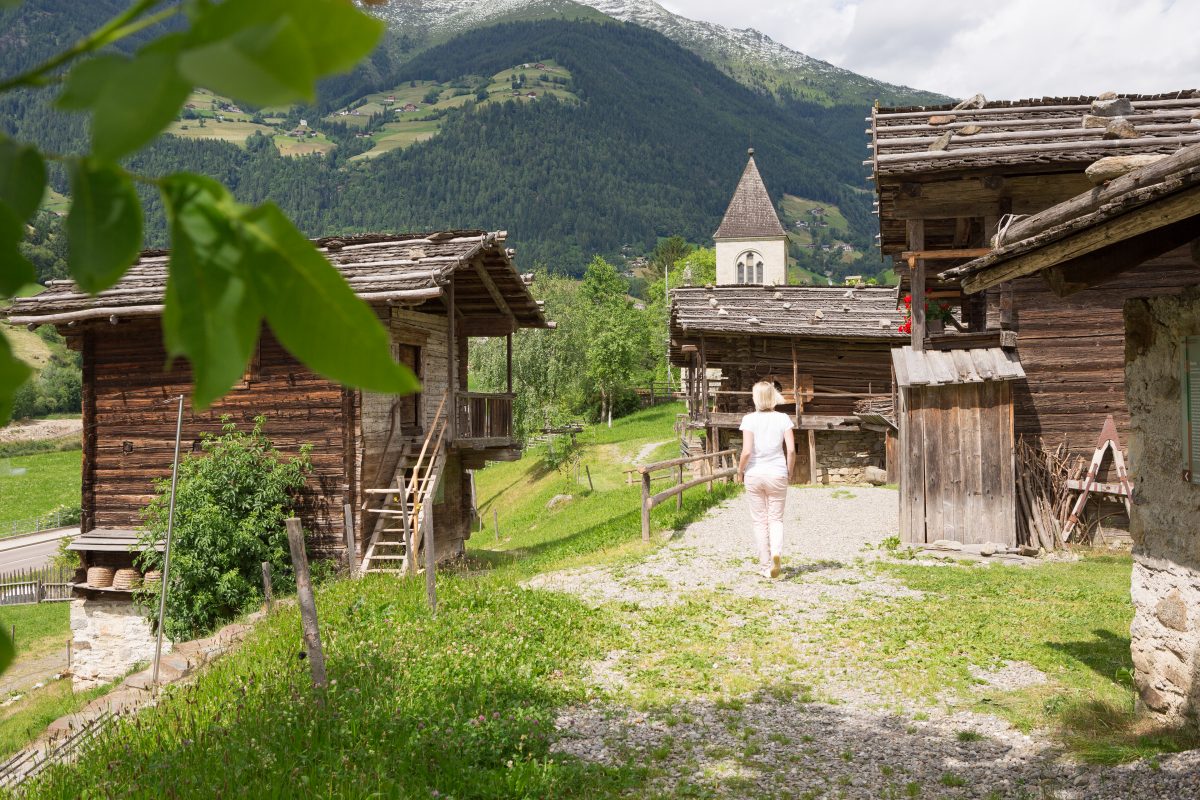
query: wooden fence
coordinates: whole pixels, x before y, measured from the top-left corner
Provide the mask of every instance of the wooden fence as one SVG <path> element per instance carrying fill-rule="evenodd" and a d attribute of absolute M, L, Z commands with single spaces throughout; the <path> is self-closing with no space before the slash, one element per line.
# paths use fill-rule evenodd
<path fill-rule="evenodd" d="M 710 492 L 714 481 L 723 479 L 727 482 L 736 475 L 734 460 L 739 452 L 736 448 L 716 452 L 658 462 L 637 467 L 637 472 L 641 475 L 642 489 L 641 520 L 643 541 L 650 541 L 650 514 L 652 509 L 673 496 L 677 498 L 677 507 L 682 508 L 684 490 L 707 483 Z M 654 472 L 670 470 L 676 479 L 676 485 L 655 494 L 651 490 Z M 684 481 L 685 465 L 701 462 L 701 477 Z"/>
<path fill-rule="evenodd" d="M 0 574 L 0 605 L 11 605 L 66 601 L 71 599 L 71 588 L 75 570 L 71 568 L 48 568 L 21 570 Z"/>

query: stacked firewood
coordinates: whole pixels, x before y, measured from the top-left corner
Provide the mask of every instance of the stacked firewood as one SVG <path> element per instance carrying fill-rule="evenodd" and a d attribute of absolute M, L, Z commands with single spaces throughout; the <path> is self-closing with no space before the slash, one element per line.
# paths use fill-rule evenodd
<path fill-rule="evenodd" d="M 1067 481 L 1082 479 L 1087 471 L 1084 460 L 1069 452 L 1065 442 L 1052 450 L 1047 449 L 1040 443 L 1022 437 L 1016 447 L 1018 545 L 1051 551 L 1061 547 L 1060 534 L 1071 511 L 1072 498 Z"/>

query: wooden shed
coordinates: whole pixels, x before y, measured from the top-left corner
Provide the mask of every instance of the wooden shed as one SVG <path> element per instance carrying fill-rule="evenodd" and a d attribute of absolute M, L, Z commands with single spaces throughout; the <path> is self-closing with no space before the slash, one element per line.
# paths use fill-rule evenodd
<path fill-rule="evenodd" d="M 312 444 L 313 472 L 301 498 L 300 514 L 314 552 L 339 557 L 347 551 L 346 522 L 353 524 L 353 548 L 367 570 L 390 570 L 413 566 L 409 547 L 420 548 L 423 524 L 435 527 L 438 557 L 461 553 L 473 521 L 469 471 L 489 461 L 516 458 L 522 444 L 513 436 L 511 378 L 508 392 L 485 394 L 468 391 L 468 338 L 511 335 L 520 328 L 552 328 L 528 289 L 531 277 L 518 274 L 503 232 L 455 231 L 429 234 L 371 235 L 322 239 L 314 243 L 390 330 L 394 357 L 410 366 L 422 381 L 422 393 L 398 398 L 347 388 L 311 372 L 282 347 L 265 328 L 242 381 L 204 412 L 186 408 L 183 432 L 185 449 L 199 450 L 201 433 L 219 431 L 225 414 L 243 428 L 264 415 L 266 433 L 286 455 Z M 139 525 L 156 478 L 170 475 L 175 431 L 175 396 L 191 393 L 191 373 L 186 361 L 167 366 L 160 322 L 169 253 L 150 250 L 114 287 L 90 297 L 69 281 L 51 281 L 43 294 L 14 301 L 7 321 L 32 327 L 52 323 L 82 355 L 83 405 L 82 529 L 132 530 Z"/>
<path fill-rule="evenodd" d="M 941 351 L 915 351 L 909 346 L 892 350 L 898 395 L 899 444 L 904 457 L 900 471 L 900 536 L 905 543 L 919 545 L 947 539 L 967 544 L 997 543 L 1010 547 L 1017 546 L 1012 382 L 1025 377 L 1020 363 L 1012 353 L 999 348 Z"/>
<path fill-rule="evenodd" d="M 689 428 L 706 432 L 706 442 L 719 450 L 740 437 L 738 430 L 742 416 L 753 409 L 750 390 L 755 382 L 768 379 L 778 384 L 786 401 L 778 410 L 793 415 L 798 436 L 797 481 L 828 483 L 862 482 L 866 466 L 886 469 L 889 424 L 876 421 L 891 418 L 892 380 L 889 350 L 906 339 L 897 330 L 903 319 L 893 290 L 885 288 L 732 285 L 681 288 L 673 291 L 670 324 L 672 363 L 683 369 L 688 390 Z M 873 403 L 882 412 L 866 423 L 859 415 L 860 406 Z"/>

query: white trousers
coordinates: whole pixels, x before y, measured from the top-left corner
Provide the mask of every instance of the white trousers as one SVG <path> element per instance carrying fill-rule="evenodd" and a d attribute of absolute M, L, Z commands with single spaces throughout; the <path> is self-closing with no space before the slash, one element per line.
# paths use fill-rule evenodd
<path fill-rule="evenodd" d="M 783 533 L 783 518 L 788 480 L 787 476 L 746 476 L 745 481 L 745 489 L 749 505 L 756 547 L 761 566 L 770 567 L 772 557 L 782 555 Z"/>

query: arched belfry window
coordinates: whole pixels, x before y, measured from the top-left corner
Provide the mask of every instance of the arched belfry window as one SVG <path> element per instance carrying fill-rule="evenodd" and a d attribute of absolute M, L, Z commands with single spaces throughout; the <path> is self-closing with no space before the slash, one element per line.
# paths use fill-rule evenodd
<path fill-rule="evenodd" d="M 737 261 L 737 284 L 764 284 L 764 263 L 761 254 L 753 250 L 748 250 L 739 255 Z"/>

